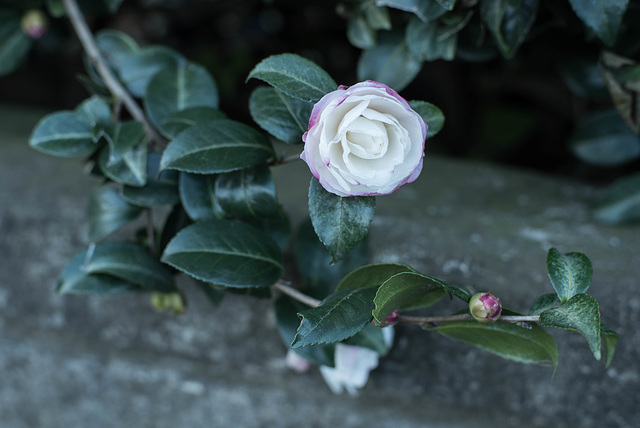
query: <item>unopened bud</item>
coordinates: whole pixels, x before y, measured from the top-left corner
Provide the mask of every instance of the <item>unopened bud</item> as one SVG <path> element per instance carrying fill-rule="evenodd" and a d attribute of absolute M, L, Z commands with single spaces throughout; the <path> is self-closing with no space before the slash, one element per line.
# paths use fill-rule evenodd
<path fill-rule="evenodd" d="M 39 39 L 46 33 L 48 25 L 48 20 L 45 14 L 41 11 L 36 9 L 32 9 L 27 11 L 23 16 L 21 20 L 21 27 L 25 34 L 26 34 L 33 39 Z"/>
<path fill-rule="evenodd" d="M 499 298 L 498 298 L 492 294 L 485 292 L 474 294 L 469 303 L 469 309 L 472 316 L 480 323 L 489 324 L 498 320 L 500 316 L 502 308 Z"/>

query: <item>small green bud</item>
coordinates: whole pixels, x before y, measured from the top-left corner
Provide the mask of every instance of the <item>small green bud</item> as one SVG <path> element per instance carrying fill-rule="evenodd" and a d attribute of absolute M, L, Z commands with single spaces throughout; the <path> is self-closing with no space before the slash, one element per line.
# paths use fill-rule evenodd
<path fill-rule="evenodd" d="M 48 25 L 48 20 L 46 16 L 42 11 L 35 9 L 31 9 L 26 12 L 22 17 L 21 22 L 21 27 L 24 33 L 28 35 L 31 39 L 39 39 L 46 33 Z"/>
<path fill-rule="evenodd" d="M 502 308 L 501 306 L 500 299 L 492 294 L 484 292 L 473 295 L 469 303 L 469 309 L 472 316 L 479 322 L 485 324 L 489 324 L 498 320 L 500 316 Z"/>
<path fill-rule="evenodd" d="M 159 312 L 169 312 L 177 315 L 185 313 L 186 308 L 186 302 L 184 296 L 179 292 L 166 293 L 154 292 L 151 297 L 152 306 Z"/>

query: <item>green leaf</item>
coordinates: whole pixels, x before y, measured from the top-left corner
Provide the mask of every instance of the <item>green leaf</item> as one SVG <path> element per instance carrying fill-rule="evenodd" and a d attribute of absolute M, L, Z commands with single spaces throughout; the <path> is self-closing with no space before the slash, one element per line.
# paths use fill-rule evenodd
<path fill-rule="evenodd" d="M 511 0 L 482 0 L 481 5 L 482 17 L 497 44 L 500 51 L 505 58 L 512 58 L 520 45 L 525 39 L 536 18 L 539 0 L 521 0 L 515 2 Z"/>
<path fill-rule="evenodd" d="M 113 14 L 116 13 L 120 5 L 123 1 L 124 0 L 103 0 L 108 8 L 109 12 Z"/>
<path fill-rule="evenodd" d="M 416 77 L 420 70 L 422 65 L 420 61 L 413 57 L 410 52 L 402 35 L 398 33 L 391 33 L 387 34 L 380 34 L 378 44 L 373 48 L 363 52 L 359 59 L 357 69 L 358 80 L 372 80 L 383 83 L 399 92 L 406 87 Z"/>
<path fill-rule="evenodd" d="M 174 169 L 193 173 L 210 174 L 228 172 L 254 166 L 265 162 L 274 155 L 272 146 L 266 136 L 250 127 L 241 123 L 225 119 L 221 119 L 192 127 L 179 134 L 174 140 L 170 142 L 162 157 L 161 169 Z"/>
<path fill-rule="evenodd" d="M 138 53 L 139 49 L 138 45 L 135 40 L 125 33 L 115 30 L 108 29 L 99 31 L 96 35 L 95 40 L 101 53 L 109 65 L 116 70 L 116 74 L 122 68 L 124 63 L 129 57 Z"/>
<path fill-rule="evenodd" d="M 375 213 L 375 197 L 354 196 L 344 198 L 333 194 L 325 190 L 316 178 L 312 178 L 309 190 L 309 213 L 314 228 L 320 240 L 327 248 L 331 254 L 333 263 L 342 259 L 368 234 L 368 230 Z"/>
<path fill-rule="evenodd" d="M 155 152 L 150 152 L 147 157 L 147 182 L 143 187 L 139 187 L 128 185 L 124 186 L 122 192 L 122 198 L 132 204 L 144 207 L 149 207 L 165 205 L 172 205 L 180 201 L 178 189 L 179 172 L 173 171 L 159 171 L 159 167 L 161 155 Z"/>
<path fill-rule="evenodd" d="M 126 121 L 115 123 L 105 129 L 103 137 L 107 140 L 109 148 L 109 161 L 114 162 L 121 160 L 128 153 L 142 142 L 145 135 L 144 126 L 141 122 L 133 121 Z"/>
<path fill-rule="evenodd" d="M 142 98 L 145 94 L 148 83 L 157 72 L 169 68 L 176 68 L 180 64 L 186 62 L 185 58 L 174 50 L 160 46 L 151 46 L 124 57 L 120 66 L 119 73 L 120 78 L 126 84 L 128 92 L 137 97 Z"/>
<path fill-rule="evenodd" d="M 297 55 L 288 54 L 273 55 L 259 62 L 250 73 L 247 79 L 255 78 L 264 81 L 288 96 L 306 101 L 314 102 L 320 99 L 327 93 L 336 90 L 338 86 L 328 73 L 311 61 Z"/>
<path fill-rule="evenodd" d="M 339 342 L 354 335 L 363 329 L 372 319 L 371 312 L 373 308 L 373 299 L 376 291 L 376 287 L 349 289 L 339 291 L 326 298 L 318 307 L 303 311 L 298 314 L 302 320 L 291 346 L 295 349 L 310 345 Z"/>
<path fill-rule="evenodd" d="M 373 2 L 367 2 L 362 5 L 363 9 L 364 16 L 369 27 L 374 30 L 390 30 L 392 27 L 390 16 L 387 7 L 380 7 Z"/>
<path fill-rule="evenodd" d="M 554 327 L 568 330 L 578 332 L 586 338 L 590 348 L 597 360 L 601 360 L 601 343 L 600 328 L 601 324 L 598 303 L 594 298 L 586 294 L 576 294 L 558 307 L 545 311 L 540 314 L 540 323 L 546 327 Z"/>
<path fill-rule="evenodd" d="M 362 347 L 373 350 L 383 357 L 387 354 L 390 349 L 385 340 L 382 328 L 376 327 L 369 323 L 366 327 L 355 335 L 345 340 L 344 343 L 348 345 Z"/>
<path fill-rule="evenodd" d="M 628 163 L 640 158 L 640 137 L 630 130 L 615 109 L 607 109 L 607 110 L 591 114 L 582 120 L 570 138 L 571 149 L 576 156 L 585 162 L 604 167 L 612 167 Z"/>
<path fill-rule="evenodd" d="M 482 324 L 474 321 L 443 322 L 433 330 L 445 336 L 454 338 L 504 358 L 522 363 L 537 363 L 552 362 L 555 370 L 558 357 L 557 346 L 551 335 L 537 324 L 531 324 L 531 328 L 525 328 L 515 324 L 504 322 L 498 322 L 491 324 Z"/>
<path fill-rule="evenodd" d="M 619 339 L 619 335 L 605 326 L 601 324 L 600 327 L 600 331 L 603 342 L 605 353 L 605 368 L 609 367 L 612 361 L 615 351 L 616 346 Z"/>
<path fill-rule="evenodd" d="M 270 236 L 275 241 L 282 252 L 286 252 L 289 247 L 291 240 L 291 222 L 288 215 L 282 208 L 282 206 L 278 206 L 278 211 L 274 214 L 270 216 L 257 219 L 248 219 L 244 221 L 254 225 L 262 230 Z"/>
<path fill-rule="evenodd" d="M 237 218 L 259 218 L 274 215 L 279 209 L 275 186 L 270 169 L 267 165 L 259 165 L 259 166 L 226 173 L 220 174 L 215 182 L 215 192 L 216 198 L 222 209 L 227 215 Z"/>
<path fill-rule="evenodd" d="M 195 221 L 201 220 L 218 219 L 224 218 L 224 213 L 215 195 L 215 183 L 218 175 L 209 175 L 191 174 L 183 172 L 180 175 L 179 190 L 180 198 L 185 210 L 191 219 Z"/>
<path fill-rule="evenodd" d="M 75 111 L 78 118 L 79 119 L 88 124 L 93 128 L 94 139 L 96 139 L 99 130 L 108 125 L 111 124 L 111 106 L 104 100 L 97 96 L 92 96 L 76 107 Z"/>
<path fill-rule="evenodd" d="M 167 67 L 156 73 L 148 83 L 144 100 L 145 109 L 152 123 L 160 127 L 166 119 L 176 112 L 195 107 L 206 107 L 217 108 L 219 100 L 217 87 L 213 79 L 204 67 L 189 62 L 180 62 L 174 67 Z"/>
<path fill-rule="evenodd" d="M 617 55 L 611 52 L 606 51 L 601 54 L 599 67 L 614 105 L 629 128 L 636 134 L 640 134 L 640 65 L 628 58 Z"/>
<path fill-rule="evenodd" d="M 562 304 L 577 294 L 586 292 L 591 283 L 593 269 L 590 261 L 584 254 L 578 253 L 572 253 L 562 254 L 554 248 L 550 248 L 547 257 L 547 268 L 549 278 Z"/>
<path fill-rule="evenodd" d="M 432 61 L 440 59 L 451 61 L 455 58 L 457 43 L 457 25 L 443 25 L 436 21 L 424 22 L 415 16 L 407 25 L 406 34 L 406 43 L 411 54 L 418 61 Z"/>
<path fill-rule="evenodd" d="M 348 289 L 375 286 L 379 286 L 393 276 L 400 273 L 407 272 L 416 272 L 414 269 L 406 265 L 391 263 L 382 263 L 363 266 L 351 272 L 342 279 L 336 288 L 336 291 L 344 289 Z"/>
<path fill-rule="evenodd" d="M 457 0 L 437 0 L 438 3 L 444 8 L 449 11 L 453 10 L 454 7 Z"/>
<path fill-rule="evenodd" d="M 595 32 L 599 39 L 609 46 L 613 45 L 616 39 L 619 27 L 628 4 L 628 0 L 568 0 L 577 16 L 581 19 L 586 26 Z"/>
<path fill-rule="evenodd" d="M 304 305 L 282 294 L 275 302 L 275 311 L 278 331 L 284 343 L 289 347 L 295 337 L 297 329 L 300 323 L 297 313 L 305 309 Z M 335 366 L 335 344 L 325 344 L 294 349 L 297 354 L 304 358 L 317 364 L 331 367 Z"/>
<path fill-rule="evenodd" d="M 423 119 L 428 126 L 427 139 L 431 138 L 441 131 L 444 125 L 445 117 L 442 111 L 436 106 L 430 103 L 423 101 L 410 101 L 409 103 L 412 109 L 416 111 Z"/>
<path fill-rule="evenodd" d="M 621 224 L 636 221 L 640 219 L 640 173 L 636 173 L 617 180 L 611 185 L 606 190 L 594 209 L 593 214 L 596 219 L 601 222 L 607 224 Z"/>
<path fill-rule="evenodd" d="M 224 290 L 215 287 L 208 283 L 194 279 L 194 281 L 197 285 L 199 289 L 203 292 L 211 304 L 218 307 L 224 298 L 225 294 Z"/>
<path fill-rule="evenodd" d="M 198 279 L 227 287 L 245 288 L 250 287 L 267 287 L 275 283 L 283 273 L 282 255 L 277 245 L 267 234 L 252 226 L 240 222 L 224 220 L 209 220 L 194 223 L 177 234 L 164 251 L 162 261 Z"/>
<path fill-rule="evenodd" d="M 348 21 L 347 28 L 347 36 L 350 43 L 354 46 L 361 49 L 369 49 L 374 47 L 376 43 L 376 32 L 369 26 L 367 21 L 362 16 L 358 16 Z"/>
<path fill-rule="evenodd" d="M 275 137 L 284 142 L 290 144 L 302 144 L 302 134 L 307 131 L 309 119 L 312 111 L 313 105 L 308 102 L 289 97 L 276 89 L 268 87 L 257 87 L 252 93 L 249 100 L 249 108 L 252 118 L 260 127 Z"/>
<path fill-rule="evenodd" d="M 425 22 L 431 21 L 436 19 L 448 11 L 440 1 L 437 2 L 432 0 L 376 0 L 376 5 L 381 6 L 387 6 L 391 8 L 397 9 L 412 13 Z M 448 2 L 448 0 L 443 0 L 443 2 Z"/>
<path fill-rule="evenodd" d="M 122 199 L 114 188 L 109 186 L 102 186 L 94 190 L 90 195 L 88 207 L 88 221 L 89 225 L 88 234 L 88 240 L 91 242 L 97 242 L 114 232 L 137 217 L 141 213 L 141 209 L 130 204 Z"/>
<path fill-rule="evenodd" d="M 192 223 L 191 219 L 187 215 L 181 204 L 176 204 L 167 216 L 161 230 L 160 237 L 157 241 L 157 253 L 160 254 L 164 251 L 169 242 L 178 232 Z"/>
<path fill-rule="evenodd" d="M 201 124 L 219 119 L 225 119 L 226 117 L 224 113 L 216 108 L 208 107 L 193 107 L 172 114 L 165 118 L 159 128 L 162 133 L 170 139 L 174 138 L 180 133 L 186 129 L 196 125 Z"/>
<path fill-rule="evenodd" d="M 379 287 L 374 300 L 375 308 L 373 315 L 376 320 L 381 322 L 395 310 L 403 311 L 423 308 L 431 306 L 436 303 L 448 293 L 457 297 L 465 302 L 469 301 L 471 294 L 466 289 L 449 285 L 436 278 L 425 275 L 415 272 L 401 272 L 389 278 Z"/>
<path fill-rule="evenodd" d="M 538 315 L 544 311 L 558 307 L 561 304 L 557 294 L 553 293 L 543 295 L 536 300 L 531 307 L 529 311 L 529 315 Z"/>
<path fill-rule="evenodd" d="M 108 241 L 96 244 L 88 251 L 83 268 L 87 273 L 108 275 L 136 285 L 147 290 L 166 292 L 176 291 L 171 271 L 158 260 L 152 256 L 146 248 L 132 242 Z"/>
<path fill-rule="evenodd" d="M 90 155 L 100 147 L 94 140 L 94 135 L 91 126 L 86 122 L 76 112 L 66 111 L 61 111 L 46 116 L 38 122 L 29 140 L 29 145 L 33 148 L 39 151 L 50 155 L 62 157 L 78 157 Z"/>
<path fill-rule="evenodd" d="M 21 18 L 16 11 L 10 10 L 0 10 L 0 76 L 7 75 L 16 69 L 26 57 L 33 43 L 31 39 L 22 29 L 20 23 Z"/>
<path fill-rule="evenodd" d="M 608 93 L 603 74 L 596 60 L 590 57 L 582 58 L 570 57 L 559 64 L 558 71 L 564 82 L 571 92 L 581 97 L 602 100 L 608 98 Z"/>
<path fill-rule="evenodd" d="M 139 288 L 133 284 L 112 276 L 101 274 L 89 274 L 85 268 L 85 262 L 87 258 L 87 250 L 83 250 L 74 256 L 65 267 L 58 280 L 56 286 L 56 292 L 63 294 L 80 294 L 103 295 L 110 295 L 139 290 Z"/>
<path fill-rule="evenodd" d="M 119 183 L 140 187 L 146 185 L 147 175 L 147 147 L 142 140 L 144 136 L 144 128 L 142 123 L 134 121 L 118 122 L 104 129 L 103 137 L 107 140 L 108 145 L 102 149 L 98 158 L 98 165 L 103 174 L 112 180 Z"/>
<path fill-rule="evenodd" d="M 62 0 L 45 0 L 45 4 L 47 11 L 51 16 L 55 18 L 59 18 L 65 16 L 66 12 L 64 5 Z"/>

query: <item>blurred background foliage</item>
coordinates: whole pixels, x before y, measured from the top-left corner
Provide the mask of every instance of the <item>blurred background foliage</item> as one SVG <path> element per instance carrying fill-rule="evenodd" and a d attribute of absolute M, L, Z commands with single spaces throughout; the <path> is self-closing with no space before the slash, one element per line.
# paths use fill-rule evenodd
<path fill-rule="evenodd" d="M 591 25 L 580 0 L 329 0 L 309 1 L 287 0 L 87 0 L 82 2 L 93 31 L 110 27 L 130 34 L 141 45 L 164 44 L 206 67 L 219 84 L 221 108 L 233 119 L 252 124 L 247 101 L 257 82 L 244 82 L 253 65 L 272 53 L 293 52 L 313 60 L 328 71 L 338 83 L 350 85 L 364 78 L 377 78 L 397 88 L 405 98 L 426 100 L 440 106 L 446 117 L 446 124 L 439 136 L 428 142 L 427 153 L 439 153 L 462 158 L 495 162 L 606 184 L 639 170 L 640 143 L 632 122 L 638 114 L 635 93 L 639 82 L 640 18 L 640 1 L 612 0 L 608 7 L 621 6 L 622 12 L 608 20 L 606 29 Z M 0 11 L 20 13 L 32 8 L 40 8 L 48 14 L 49 28 L 43 37 L 33 42 L 17 68 L 0 76 L 0 102 L 56 109 L 71 109 L 88 95 L 77 76 L 85 74 L 81 48 L 66 19 L 56 16 L 56 0 L 0 0 Z M 617 91 L 627 98 L 627 122 L 615 111 L 611 94 Z M 9 24 L 17 19 L 0 14 L 0 45 L 9 39 Z M 0 48 L 0 56 L 12 56 Z"/>

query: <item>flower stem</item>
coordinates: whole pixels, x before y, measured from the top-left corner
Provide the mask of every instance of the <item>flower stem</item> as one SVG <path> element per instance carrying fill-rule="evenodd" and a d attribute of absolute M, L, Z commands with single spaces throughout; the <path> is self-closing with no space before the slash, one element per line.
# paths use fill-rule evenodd
<path fill-rule="evenodd" d="M 300 159 L 300 154 L 293 154 L 295 155 L 291 155 L 284 157 L 279 158 L 275 160 L 270 163 L 271 166 L 275 166 L 282 165 L 288 163 L 293 162 Z"/>
<path fill-rule="evenodd" d="M 76 0 L 62 0 L 71 23 L 80 41 L 92 64 L 95 66 L 98 73 L 117 102 L 122 102 L 131 115 L 134 119 L 143 123 L 147 134 L 150 138 L 159 143 L 166 144 L 166 141 L 151 124 L 141 108 L 127 91 L 116 78 L 103 57 L 87 24 L 80 10 Z"/>
<path fill-rule="evenodd" d="M 281 281 L 277 281 L 273 286 L 285 294 L 311 307 L 315 308 L 320 306 L 321 301 L 305 294 L 293 288 Z"/>

